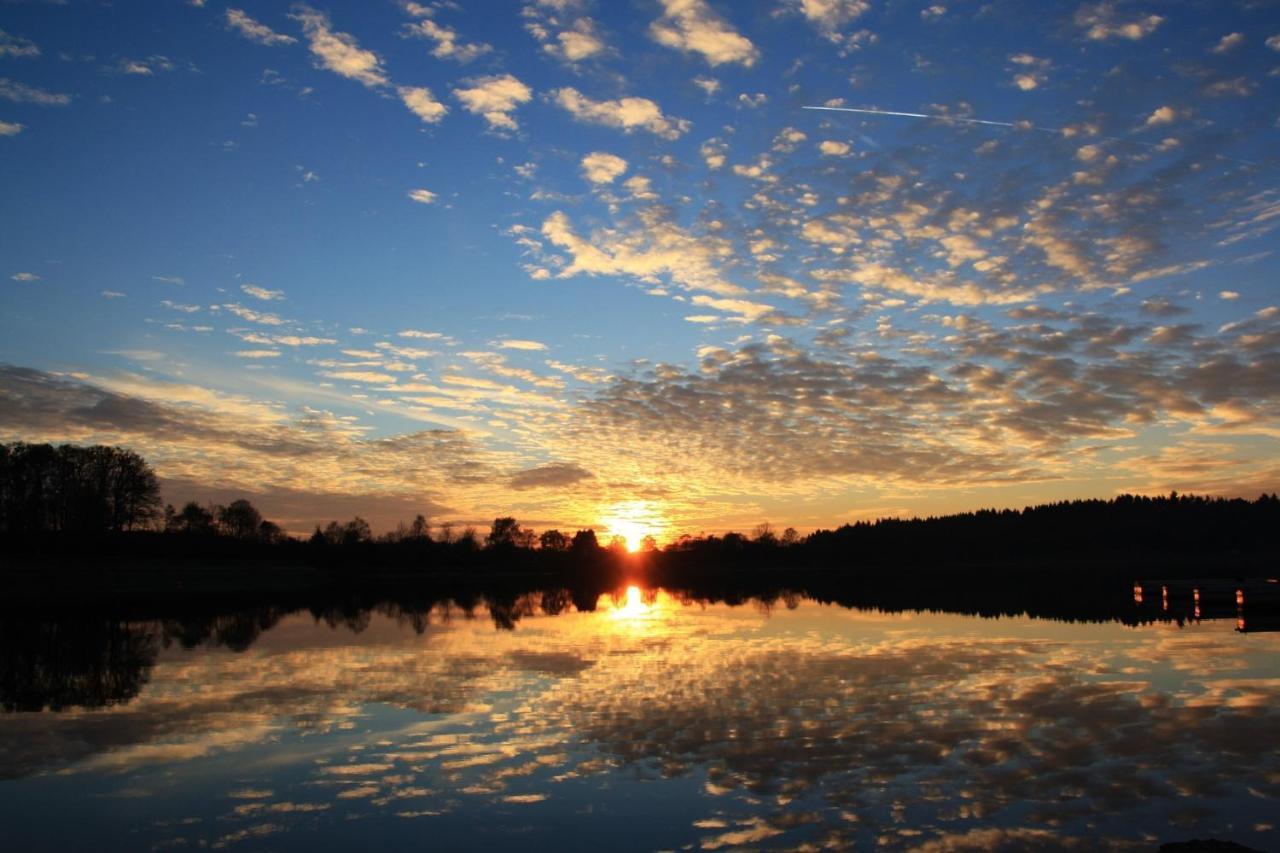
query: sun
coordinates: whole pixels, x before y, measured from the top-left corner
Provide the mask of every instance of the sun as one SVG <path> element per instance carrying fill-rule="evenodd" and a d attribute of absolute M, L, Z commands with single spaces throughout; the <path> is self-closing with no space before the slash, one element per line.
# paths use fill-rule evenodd
<path fill-rule="evenodd" d="M 600 520 L 608 536 L 617 536 L 623 540 L 628 551 L 634 553 L 640 550 L 647 536 L 653 536 L 656 540 L 667 527 L 667 519 L 656 502 L 645 500 L 632 500 L 611 505 Z"/>

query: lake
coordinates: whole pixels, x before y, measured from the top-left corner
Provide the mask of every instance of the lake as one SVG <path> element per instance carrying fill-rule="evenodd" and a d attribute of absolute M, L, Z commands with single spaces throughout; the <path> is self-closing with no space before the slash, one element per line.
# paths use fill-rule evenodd
<path fill-rule="evenodd" d="M 5 616 L 0 734 L 0 819 L 8 850 L 209 848 L 299 850 L 389 847 L 618 850 L 848 847 L 916 850 L 1105 848 L 1151 850 L 1163 842 L 1212 837 L 1280 850 L 1280 632 L 1252 629 L 1230 589 L 1203 593 L 1148 584 L 1120 591 L 1116 618 L 1085 621 L 846 607 L 784 592 L 734 603 L 632 585 L 592 598 L 562 590 L 422 602 L 267 606 L 143 618 Z"/>

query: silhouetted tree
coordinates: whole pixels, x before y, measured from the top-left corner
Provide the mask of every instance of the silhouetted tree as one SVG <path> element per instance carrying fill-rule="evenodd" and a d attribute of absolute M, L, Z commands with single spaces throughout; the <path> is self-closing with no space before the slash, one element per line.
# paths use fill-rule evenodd
<path fill-rule="evenodd" d="M 574 552 L 581 553 L 592 553 L 600 549 L 594 529 L 578 530 L 573 537 L 571 547 Z"/>
<path fill-rule="evenodd" d="M 518 522 L 513 516 L 494 518 L 490 532 L 486 538 L 486 545 L 491 548 L 512 547 L 517 543 L 515 541 L 520 529 Z"/>
<path fill-rule="evenodd" d="M 227 506 L 218 508 L 217 513 L 219 526 L 224 533 L 235 538 L 249 540 L 258 538 L 263 519 L 259 511 L 246 499 L 237 499 Z"/>
<path fill-rule="evenodd" d="M 284 531 L 275 523 L 265 519 L 260 522 L 257 538 L 264 543 L 273 544 L 278 544 L 284 542 L 288 538 Z"/>
<path fill-rule="evenodd" d="M 642 538 L 640 550 L 647 553 L 650 552 L 658 551 L 657 542 L 654 536 L 649 533 Z"/>
<path fill-rule="evenodd" d="M 778 540 L 770 523 L 765 522 L 758 525 L 753 529 L 751 538 L 753 542 L 763 546 L 772 546 L 777 544 Z"/>
<path fill-rule="evenodd" d="M 476 552 L 479 548 L 479 541 L 477 531 L 472 527 L 468 526 L 462 532 L 454 544 L 456 550 L 464 554 Z"/>
<path fill-rule="evenodd" d="M 0 445 L 0 532 L 21 535 L 55 532 L 89 533 L 132 530 L 148 525 L 160 516 L 160 493 L 158 481 L 150 466 L 137 454 L 126 449 L 99 445 L 88 447 L 39 445 L 17 443 Z"/>
<path fill-rule="evenodd" d="M 539 538 L 540 549 L 548 551 L 563 551 L 567 550 L 570 544 L 569 538 L 559 530 L 552 529 L 543 532 Z"/>
<path fill-rule="evenodd" d="M 372 533 L 369 523 L 360 516 L 356 516 L 343 526 L 341 540 L 343 545 L 353 545 L 372 541 Z"/>
<path fill-rule="evenodd" d="M 166 519 L 166 531 L 173 532 L 199 534 L 210 534 L 216 532 L 214 513 L 210 510 L 193 501 L 184 505 L 181 511 L 174 514 Z"/>

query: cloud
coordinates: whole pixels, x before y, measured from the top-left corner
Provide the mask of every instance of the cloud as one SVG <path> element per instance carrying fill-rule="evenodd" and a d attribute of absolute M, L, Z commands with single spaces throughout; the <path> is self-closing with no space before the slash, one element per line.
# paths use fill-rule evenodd
<path fill-rule="evenodd" d="M 1172 107 L 1166 106 L 1161 106 L 1152 112 L 1145 121 L 1146 126 L 1155 126 L 1169 124 L 1173 122 L 1177 117 L 1177 113 Z"/>
<path fill-rule="evenodd" d="M 583 16 L 575 18 L 569 26 L 565 27 L 560 19 L 553 15 L 542 15 L 536 6 L 525 6 L 524 15 L 532 20 L 526 27 L 542 45 L 544 52 L 564 62 L 572 64 L 607 53 L 609 49 L 599 34 L 596 23 L 589 17 Z"/>
<path fill-rule="evenodd" d="M 611 183 L 627 170 L 628 165 L 626 160 L 615 155 L 604 152 L 597 151 L 588 154 L 582 158 L 580 165 L 585 178 L 594 184 Z"/>
<path fill-rule="evenodd" d="M 0 29 L 0 58 L 34 58 L 39 56 L 41 52 L 38 46 L 30 40 L 24 37 L 12 34 Z"/>
<path fill-rule="evenodd" d="M 335 379 L 364 384 L 394 384 L 398 381 L 395 376 L 389 373 L 367 370 L 340 370 L 336 371 L 322 371 L 321 375 Z"/>
<path fill-rule="evenodd" d="M 435 42 L 430 54 L 439 59 L 449 59 L 465 64 L 490 52 L 493 47 L 484 43 L 468 43 L 460 41 L 456 31 L 440 24 L 429 18 L 427 18 L 406 26 L 407 31 L 414 36 Z"/>
<path fill-rule="evenodd" d="M 668 140 L 678 139 L 692 126 L 688 120 L 663 115 L 659 106 L 653 100 L 637 97 L 626 97 L 615 100 L 592 100 L 570 86 L 552 91 L 555 103 L 567 111 L 576 119 L 583 122 L 622 129 L 626 133 L 642 129 Z"/>
<path fill-rule="evenodd" d="M 709 139 L 700 146 L 699 152 L 708 168 L 714 170 L 720 169 L 724 166 L 727 159 L 728 146 L 720 139 Z"/>
<path fill-rule="evenodd" d="M 1224 54 L 1233 50 L 1245 41 L 1245 36 L 1239 32 L 1233 32 L 1222 37 L 1210 51 L 1216 54 Z"/>
<path fill-rule="evenodd" d="M 426 87 L 407 87 L 403 86 L 396 89 L 397 93 L 406 106 L 425 123 L 431 124 L 438 123 L 449 111 L 446 105 L 436 100 L 430 89 Z"/>
<path fill-rule="evenodd" d="M 301 23 L 308 41 L 309 49 L 323 67 L 341 76 L 358 81 L 368 87 L 379 87 L 388 85 L 389 81 L 383 68 L 381 60 L 376 53 L 360 48 L 356 40 L 348 34 L 332 31 L 329 16 L 300 3 L 294 7 L 293 18 Z"/>
<path fill-rule="evenodd" d="M 1280 52 L 1280 33 L 1266 38 L 1265 45 L 1271 50 Z"/>
<path fill-rule="evenodd" d="M 220 307 L 243 320 L 264 325 L 277 326 L 283 325 L 285 321 L 273 314 L 259 312 L 240 305 L 236 303 L 228 303 Z"/>
<path fill-rule="evenodd" d="M 660 283 L 664 277 L 686 289 L 707 291 L 723 296 L 736 296 L 743 290 L 723 278 L 719 266 L 732 256 L 733 250 L 728 241 L 712 236 L 698 238 L 676 223 L 661 219 L 656 212 L 645 212 L 635 228 L 627 229 L 600 229 L 585 239 L 575 232 L 566 214 L 557 210 L 544 221 L 540 232 L 550 243 L 568 252 L 570 259 L 557 274 L 564 279 L 578 274 L 599 275 L 628 275 L 649 283 Z"/>
<path fill-rule="evenodd" d="M 437 197 L 435 193 L 427 189 L 419 188 L 411 190 L 407 195 L 410 199 L 421 204 L 430 204 L 434 203 Z"/>
<path fill-rule="evenodd" d="M 862 16 L 872 6 L 868 0 L 788 0 L 787 8 L 802 15 L 807 21 L 817 27 L 822 34 L 833 41 L 839 40 L 839 29 Z"/>
<path fill-rule="evenodd" d="M 714 78 L 699 76 L 693 78 L 692 83 L 704 92 L 708 98 L 712 97 L 720 90 L 721 86 L 720 81 Z"/>
<path fill-rule="evenodd" d="M 504 349 L 510 349 L 528 351 L 543 351 L 548 349 L 547 345 L 538 341 L 519 339 L 507 339 L 500 342 L 499 346 Z"/>
<path fill-rule="evenodd" d="M 1121 15 L 1116 8 L 1117 4 L 1109 1 L 1082 5 L 1074 14 L 1075 25 L 1085 30 L 1086 37 L 1091 40 L 1108 40 L 1116 38 L 1131 40 L 1139 40 L 1150 34 L 1163 22 L 1164 18 L 1158 15 Z"/>
<path fill-rule="evenodd" d="M 482 116 L 492 129 L 515 131 L 519 127 L 511 114 L 522 104 L 532 99 L 532 93 L 528 86 L 510 74 L 467 79 L 464 87 L 452 89 L 454 95 L 468 112 Z"/>
<path fill-rule="evenodd" d="M 43 106 L 65 106 L 71 102 L 71 96 L 64 94 L 53 93 L 5 78 L 0 78 L 0 98 L 19 103 L 31 103 Z"/>
<path fill-rule="evenodd" d="M 697 306 L 713 308 L 723 312 L 740 315 L 744 321 L 756 321 L 768 315 L 775 313 L 776 309 L 770 305 L 742 299 L 716 298 L 704 295 L 694 295 L 691 302 Z"/>
<path fill-rule="evenodd" d="M 832 140 L 823 140 L 818 147 L 821 154 L 825 156 L 831 156 L 842 157 L 847 155 L 851 152 L 851 147 L 848 143 Z"/>
<path fill-rule="evenodd" d="M 749 39 L 739 33 L 711 9 L 705 0 L 659 0 L 663 8 L 663 14 L 649 26 L 650 36 L 661 45 L 684 52 L 699 54 L 712 66 L 736 62 L 750 68 L 760 56 L 759 52 Z"/>
<path fill-rule="evenodd" d="M 41 276 L 30 272 L 19 272 L 10 276 L 12 280 L 25 283 L 35 282 L 41 280 Z"/>
<path fill-rule="evenodd" d="M 244 11 L 229 7 L 224 14 L 228 25 L 238 30 L 243 37 L 260 44 L 268 46 L 287 44 L 292 44 L 297 41 L 294 37 L 276 32 L 269 27 L 248 16 Z"/>
<path fill-rule="evenodd" d="M 268 301 L 276 301 L 285 299 L 283 290 L 274 290 L 261 287 L 257 285 L 247 283 L 241 285 L 241 290 L 248 295 L 261 300 Z"/>
<path fill-rule="evenodd" d="M 589 471 L 575 464 L 567 463 L 551 463 L 520 471 L 511 476 L 509 484 L 513 489 L 522 490 L 540 488 L 564 488 L 594 477 Z"/>
<path fill-rule="evenodd" d="M 280 351 L 261 349 L 254 349 L 252 350 L 242 350 L 236 351 L 232 354 L 241 358 L 257 360 L 264 359 L 276 358 L 281 355 Z"/>
<path fill-rule="evenodd" d="M 14 136 L 20 133 L 24 129 L 24 125 L 17 123 L 4 121 L 0 121 L 0 136 Z"/>
<path fill-rule="evenodd" d="M 1230 79 L 1222 80 L 1206 85 L 1203 90 L 1206 95 L 1213 97 L 1224 97 L 1228 96 L 1243 97 L 1251 96 L 1256 90 L 1256 85 L 1254 81 L 1246 77 L 1238 77 Z"/>

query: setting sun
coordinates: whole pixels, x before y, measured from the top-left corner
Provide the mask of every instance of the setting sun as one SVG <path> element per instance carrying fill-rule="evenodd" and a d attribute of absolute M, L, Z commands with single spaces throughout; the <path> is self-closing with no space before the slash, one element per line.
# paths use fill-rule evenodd
<path fill-rule="evenodd" d="M 667 521 L 659 505 L 653 501 L 643 500 L 637 500 L 614 504 L 600 520 L 608 537 L 618 536 L 623 540 L 628 551 L 634 553 L 641 550 L 645 537 L 652 536 L 656 542 L 665 530 Z"/>

